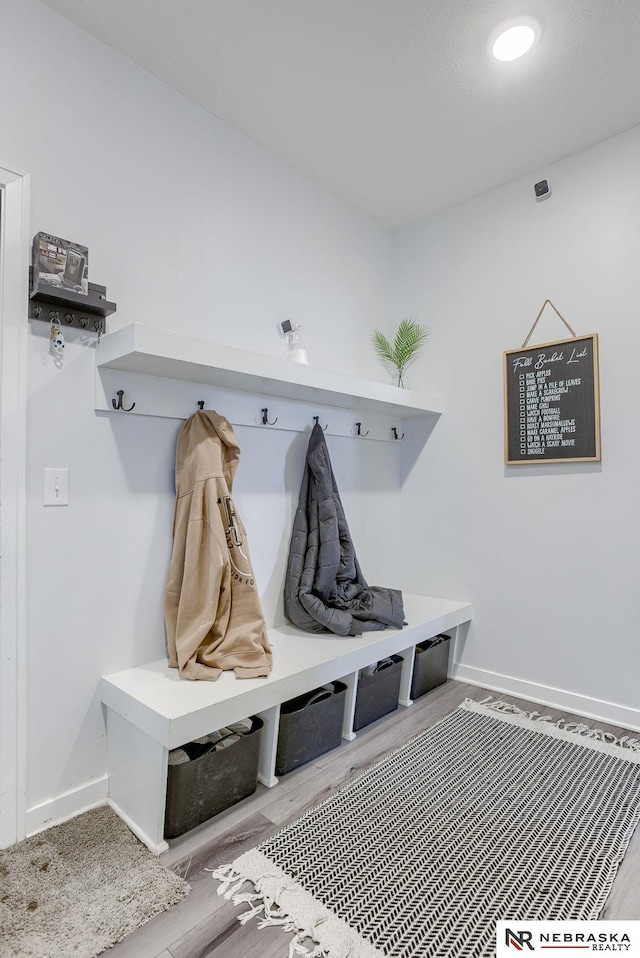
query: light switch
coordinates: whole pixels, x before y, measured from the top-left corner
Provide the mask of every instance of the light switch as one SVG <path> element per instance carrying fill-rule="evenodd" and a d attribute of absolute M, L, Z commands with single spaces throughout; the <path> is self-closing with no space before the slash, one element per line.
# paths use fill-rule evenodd
<path fill-rule="evenodd" d="M 44 506 L 67 506 L 69 503 L 68 490 L 68 468 L 44 468 Z"/>

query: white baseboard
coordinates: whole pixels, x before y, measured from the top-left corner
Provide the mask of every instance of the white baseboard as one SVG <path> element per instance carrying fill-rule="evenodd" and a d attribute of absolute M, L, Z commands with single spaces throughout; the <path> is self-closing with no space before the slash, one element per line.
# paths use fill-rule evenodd
<path fill-rule="evenodd" d="M 108 778 L 105 774 L 99 779 L 64 793 L 54 798 L 30 808 L 26 811 L 26 835 L 30 836 L 45 829 L 68 820 L 92 808 L 106 804 L 108 792 Z"/>
<path fill-rule="evenodd" d="M 457 680 L 513 696 L 526 699 L 535 703 L 563 710 L 630 730 L 640 731 L 640 710 L 550 687 L 540 685 L 505 675 L 459 664 L 454 664 L 450 677 Z"/>

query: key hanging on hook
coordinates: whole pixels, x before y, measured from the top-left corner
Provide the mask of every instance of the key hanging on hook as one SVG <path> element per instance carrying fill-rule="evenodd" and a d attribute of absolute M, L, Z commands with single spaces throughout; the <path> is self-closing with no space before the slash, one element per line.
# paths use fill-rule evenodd
<path fill-rule="evenodd" d="M 135 407 L 135 402 L 128 409 L 124 407 L 123 402 L 124 390 L 118 390 L 116 393 L 118 399 L 116 403 L 116 399 L 112 399 L 112 405 L 115 410 L 121 410 L 125 412 L 132 411 Z"/>
<path fill-rule="evenodd" d="M 261 423 L 264 425 L 274 425 L 279 420 L 277 416 L 272 422 L 268 420 L 268 406 L 261 409 L 262 414 L 262 418 Z"/>
<path fill-rule="evenodd" d="M 59 315 L 57 311 L 50 311 L 50 353 L 56 360 L 61 361 L 63 357 L 63 352 L 65 345 L 65 340 L 60 328 Z"/>

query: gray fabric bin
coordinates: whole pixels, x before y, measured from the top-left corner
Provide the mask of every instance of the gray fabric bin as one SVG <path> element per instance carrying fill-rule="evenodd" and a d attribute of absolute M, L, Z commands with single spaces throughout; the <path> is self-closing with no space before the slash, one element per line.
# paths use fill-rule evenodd
<path fill-rule="evenodd" d="M 214 750 L 183 764 L 169 765 L 168 774 L 164 832 L 165 838 L 177 837 L 252 794 L 257 789 L 261 730 L 264 722 L 257 717 L 252 717 L 252 727 L 250 731 L 240 736 L 239 740 L 225 748 Z"/>
<path fill-rule="evenodd" d="M 410 697 L 414 700 L 447 681 L 448 664 L 450 645 L 450 635 L 440 635 L 416 646 L 414 668 Z"/>
<path fill-rule="evenodd" d="M 303 764 L 341 745 L 346 685 L 336 681 L 324 687 L 316 689 L 283 703 L 281 707 L 275 771 L 276 775 L 282 775 Z"/>
<path fill-rule="evenodd" d="M 401 673 L 403 660 L 401 656 L 392 655 L 389 664 L 379 669 L 370 676 L 360 675 L 358 679 L 356 702 L 353 727 L 356 731 L 397 709 L 400 689 Z"/>

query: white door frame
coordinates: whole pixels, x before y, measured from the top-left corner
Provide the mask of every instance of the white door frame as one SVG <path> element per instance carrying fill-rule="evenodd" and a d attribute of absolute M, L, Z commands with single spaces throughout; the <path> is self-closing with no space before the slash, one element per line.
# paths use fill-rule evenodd
<path fill-rule="evenodd" d="M 4 168 L 0 162 L 0 495 L 0 849 L 23 839 L 25 832 L 26 770 L 26 521 L 26 424 L 29 242 L 29 174 Z"/>

